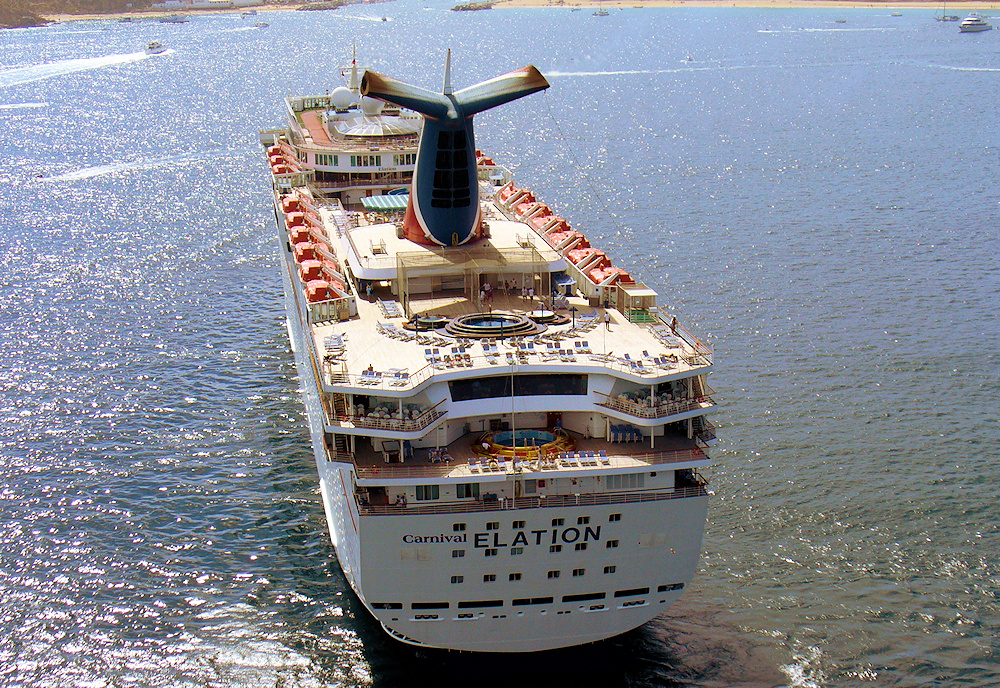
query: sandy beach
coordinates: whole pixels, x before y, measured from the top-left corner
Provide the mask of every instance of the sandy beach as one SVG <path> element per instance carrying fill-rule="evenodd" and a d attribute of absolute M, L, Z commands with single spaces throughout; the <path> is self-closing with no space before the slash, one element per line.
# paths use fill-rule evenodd
<path fill-rule="evenodd" d="M 882 8 L 901 11 L 909 9 L 929 12 L 940 11 L 941 3 L 935 0 L 921 1 L 890 0 L 885 2 L 859 2 L 852 0 L 574 0 L 553 2 L 549 0 L 498 0 L 494 5 L 494 9 L 549 8 L 561 7 L 569 9 L 576 8 L 637 9 L 659 7 L 741 7 L 789 9 L 828 8 L 853 9 L 867 9 Z M 147 10 L 128 13 L 74 15 L 65 14 L 43 15 L 49 20 L 59 22 L 110 19 L 116 19 L 126 16 L 152 20 L 178 13 L 174 11 L 159 11 Z M 249 9 L 261 12 L 295 10 L 298 6 L 270 4 L 250 8 L 216 9 L 200 9 L 184 11 L 185 15 L 239 14 Z M 977 10 L 996 10 L 1000 5 L 996 2 L 989 3 L 964 1 L 954 2 L 947 3 L 949 13 L 959 13 Z M 383 2 L 384 13 L 391 14 L 392 2 Z"/>

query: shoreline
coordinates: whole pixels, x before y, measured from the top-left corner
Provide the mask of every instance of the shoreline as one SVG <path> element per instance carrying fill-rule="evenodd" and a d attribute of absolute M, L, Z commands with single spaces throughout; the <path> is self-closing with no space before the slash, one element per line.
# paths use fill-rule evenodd
<path fill-rule="evenodd" d="M 940 0 L 891 0 L 868 2 L 859 2 L 855 0 L 573 0 L 553 2 L 549 0 L 495 0 L 494 9 L 529 9 L 533 8 L 594 9 L 603 8 L 614 9 L 673 8 L 682 7 L 707 8 L 837 9 L 859 9 L 926 10 L 940 11 L 941 5 Z M 61 23 L 77 21 L 114 20 L 126 17 L 148 20 L 156 20 L 176 14 L 183 14 L 187 16 L 238 15 L 251 9 L 258 12 L 295 11 L 302 5 L 266 4 L 248 7 L 217 9 L 195 9 L 182 12 L 163 10 L 148 10 L 129 12 L 77 14 L 42 14 L 42 18 L 52 22 Z M 964 0 L 947 4 L 950 11 L 996 10 L 1000 5 L 996 2 L 976 2 Z"/>

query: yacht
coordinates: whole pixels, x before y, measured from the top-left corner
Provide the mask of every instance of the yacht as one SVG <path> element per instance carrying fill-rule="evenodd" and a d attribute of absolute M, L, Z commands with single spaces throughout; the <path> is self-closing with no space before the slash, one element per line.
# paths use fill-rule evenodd
<path fill-rule="evenodd" d="M 166 51 L 166 47 L 158 41 L 151 41 L 145 50 L 146 55 L 150 55 L 161 54 Z"/>
<path fill-rule="evenodd" d="M 550 87 L 544 76 L 532 65 L 459 91 L 452 87 L 450 51 L 440 93 L 350 66 L 348 84 L 324 95 L 286 98 L 288 126 L 259 133 L 267 155 L 289 334 L 298 369 L 328 528 L 346 579 L 361 602 L 392 638 L 411 645 L 475 652 L 531 652 L 583 644 L 626 633 L 663 613 L 691 582 L 697 569 L 710 495 L 704 476 L 716 430 L 707 417 L 716 404 L 707 380 L 714 367 L 713 352 L 674 315 L 656 305 L 656 292 L 635 279 L 500 164 L 475 147 L 474 115 Z"/>
<path fill-rule="evenodd" d="M 959 26 L 960 32 L 980 32 L 987 31 L 992 29 L 992 25 L 988 23 L 980 16 L 974 13 L 964 19 Z"/>

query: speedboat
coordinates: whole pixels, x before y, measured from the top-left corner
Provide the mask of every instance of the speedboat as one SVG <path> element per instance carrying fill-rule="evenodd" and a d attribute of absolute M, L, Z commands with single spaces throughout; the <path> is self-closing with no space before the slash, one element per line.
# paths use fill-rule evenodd
<path fill-rule="evenodd" d="M 166 51 L 166 47 L 158 41 L 151 41 L 148 45 L 145 51 L 147 55 L 151 55 L 160 54 Z"/>
<path fill-rule="evenodd" d="M 598 10 L 593 13 L 593 16 L 609 16 L 609 12 L 605 9 L 604 10 L 603 8 Z"/>
<path fill-rule="evenodd" d="M 961 32 L 980 32 L 992 29 L 992 25 L 988 23 L 981 17 L 974 13 L 962 21 L 959 28 Z"/>
<path fill-rule="evenodd" d="M 266 28 L 270 25 L 266 22 L 258 22 L 254 24 L 256 28 Z"/>

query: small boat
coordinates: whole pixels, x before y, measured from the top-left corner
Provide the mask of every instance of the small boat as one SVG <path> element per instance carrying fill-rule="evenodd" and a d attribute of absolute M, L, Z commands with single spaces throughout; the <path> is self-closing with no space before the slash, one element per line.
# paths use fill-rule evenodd
<path fill-rule="evenodd" d="M 593 13 L 593 16 L 609 16 L 609 12 L 605 9 L 601 8 Z"/>
<path fill-rule="evenodd" d="M 145 51 L 146 55 L 151 55 L 160 54 L 166 51 L 166 47 L 158 41 L 151 41 L 148 45 Z"/>
<path fill-rule="evenodd" d="M 848 21 L 847 20 L 843 18 L 839 18 L 835 20 L 835 23 L 840 24 L 844 24 Z"/>
<path fill-rule="evenodd" d="M 245 17 L 250 16 L 256 16 L 257 12 L 255 9 L 250 9 L 242 12 L 241 16 Z"/>
<path fill-rule="evenodd" d="M 895 12 L 892 12 L 891 16 L 895 17 L 899 17 L 903 16 L 901 12 L 897 11 L 893 11 Z"/>
<path fill-rule="evenodd" d="M 125 23 L 129 24 L 134 23 L 139 23 L 140 20 L 130 16 L 126 16 L 118 19 L 118 23 Z"/>
<path fill-rule="evenodd" d="M 959 28 L 960 32 L 981 32 L 990 30 L 993 28 L 991 24 L 987 23 L 982 17 L 974 13 L 962 21 Z"/>
<path fill-rule="evenodd" d="M 266 22 L 259 22 L 255 23 L 255 28 L 266 28 L 270 25 Z"/>
<path fill-rule="evenodd" d="M 179 15 L 175 14 L 167 17 L 163 17 L 159 19 L 159 23 L 166 23 L 175 24 L 186 23 L 190 21 L 189 18 L 183 15 Z"/>
<path fill-rule="evenodd" d="M 941 14 L 935 17 L 935 21 L 942 21 L 946 22 L 955 21 L 960 21 L 961 18 L 957 15 L 948 15 L 946 12 L 946 2 L 942 2 L 942 7 Z"/>

